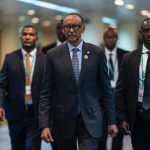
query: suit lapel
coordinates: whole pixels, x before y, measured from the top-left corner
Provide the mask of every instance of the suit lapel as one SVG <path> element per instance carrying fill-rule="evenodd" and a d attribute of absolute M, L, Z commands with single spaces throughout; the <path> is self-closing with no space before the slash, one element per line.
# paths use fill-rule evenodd
<path fill-rule="evenodd" d="M 70 76 L 74 83 L 76 83 L 74 74 L 72 66 L 72 62 L 70 56 L 70 55 L 69 49 L 66 42 L 63 46 L 62 44 L 62 49 L 60 54 L 61 54 L 60 58 L 61 58 L 64 65 L 69 75 Z"/>
<path fill-rule="evenodd" d="M 82 54 L 82 61 L 80 74 L 79 79 L 79 83 L 81 83 L 82 79 L 83 79 L 85 74 L 88 67 L 88 63 L 90 60 L 90 56 L 89 58 L 90 53 L 90 49 L 88 49 L 85 43 L 83 43 Z"/>
<path fill-rule="evenodd" d="M 120 68 L 121 60 L 122 60 L 122 56 L 121 52 L 117 47 L 117 54 L 118 64 L 118 68 Z"/>
<path fill-rule="evenodd" d="M 17 57 L 16 60 L 17 58 L 16 62 L 18 59 L 18 65 L 25 80 L 25 71 L 23 59 L 23 55 L 21 49 L 19 49 L 17 53 Z"/>
<path fill-rule="evenodd" d="M 139 69 L 141 54 L 141 50 L 137 50 L 131 58 L 132 60 L 131 59 L 132 64 L 133 74 L 135 75 L 133 79 L 135 81 L 136 89 L 137 90 L 138 90 L 139 84 Z"/>
<path fill-rule="evenodd" d="M 41 69 L 39 69 L 41 65 L 40 60 L 40 56 L 41 56 L 38 50 L 37 51 L 35 63 L 34 70 L 33 70 L 32 83 L 33 84 L 35 80 L 35 78 L 38 73 L 38 71 Z"/>

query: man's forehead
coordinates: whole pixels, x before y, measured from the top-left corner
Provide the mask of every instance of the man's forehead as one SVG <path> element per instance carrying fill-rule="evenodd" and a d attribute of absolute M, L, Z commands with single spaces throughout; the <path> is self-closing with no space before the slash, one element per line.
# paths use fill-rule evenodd
<path fill-rule="evenodd" d="M 81 22 L 81 20 L 79 16 L 75 15 L 71 15 L 67 16 L 65 19 L 64 17 L 64 22 L 68 21 L 66 22 L 71 21 Z"/>

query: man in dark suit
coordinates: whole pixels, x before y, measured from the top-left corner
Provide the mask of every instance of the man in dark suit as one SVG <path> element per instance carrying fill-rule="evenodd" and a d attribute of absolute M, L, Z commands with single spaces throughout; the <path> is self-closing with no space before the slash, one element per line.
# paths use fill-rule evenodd
<path fill-rule="evenodd" d="M 42 48 L 42 52 L 46 54 L 47 54 L 48 51 L 53 48 L 61 44 L 66 41 L 66 38 L 62 31 L 62 28 L 63 20 L 61 20 L 57 22 L 56 29 L 57 40 L 55 42 L 48 45 Z M 57 144 L 55 140 L 52 142 L 51 141 L 51 145 L 53 149 L 53 150 L 57 150 L 58 148 L 57 149 Z M 54 136 L 53 137 L 54 139 Z"/>
<path fill-rule="evenodd" d="M 102 134 L 102 128 L 103 120 L 101 110 L 101 102 L 104 101 L 108 120 L 108 131 L 111 136 L 115 136 L 117 133 L 115 114 L 115 104 L 113 100 L 113 96 L 107 71 L 106 60 L 105 56 L 102 50 L 98 47 L 94 45 L 85 42 L 80 38 L 85 29 L 83 22 L 83 18 L 78 14 L 73 13 L 66 15 L 63 21 L 63 32 L 66 36 L 67 42 L 55 48 L 48 52 L 47 56 L 47 60 L 42 91 L 41 91 L 39 111 L 39 116 L 40 128 L 42 129 L 41 136 L 45 141 L 54 141 L 51 133 L 54 129 L 59 150 L 77 150 L 77 142 L 80 150 L 98 150 L 98 146 L 99 140 Z M 53 119 L 53 125 L 50 125 L 50 120 Z"/>
<path fill-rule="evenodd" d="M 57 46 L 66 41 L 66 38 L 62 31 L 62 23 L 63 23 L 61 19 L 60 22 L 59 20 L 56 26 L 56 30 L 57 40 L 54 42 L 48 45 L 47 45 L 42 48 L 42 52 L 46 54 L 48 51 L 49 50 Z"/>
<path fill-rule="evenodd" d="M 8 124 L 10 136 L 11 140 L 12 150 L 40 150 L 41 145 L 40 132 L 38 124 L 38 116 L 39 98 L 42 81 L 43 74 L 45 65 L 45 54 L 39 53 L 36 47 L 36 43 L 38 39 L 38 32 L 34 26 L 28 25 L 23 27 L 21 35 L 22 48 L 11 53 L 6 55 L 2 69 L 0 73 L 0 120 L 4 119 L 6 112 L 6 117 L 8 120 Z"/>
<path fill-rule="evenodd" d="M 114 92 L 116 86 L 116 82 L 118 78 L 118 74 L 122 59 L 124 54 L 125 54 L 129 51 L 126 51 L 122 49 L 117 47 L 118 34 L 117 33 L 116 29 L 111 27 L 108 27 L 105 31 L 103 37 L 104 42 L 103 49 L 104 50 L 107 61 L 108 72 L 111 82 L 111 86 Z M 111 149 L 114 150 L 122 150 L 123 132 L 121 131 L 119 131 L 116 137 L 113 138 L 112 147 Z M 106 150 L 107 136 L 107 126 L 104 120 L 104 134 L 100 141 L 100 150 Z M 105 114 L 105 110 L 103 110 L 104 112 L 104 116 L 106 116 Z"/>
<path fill-rule="evenodd" d="M 141 32 L 143 43 L 142 47 L 130 53 L 126 54 L 123 58 L 120 70 L 119 78 L 118 79 L 116 89 L 117 109 L 118 113 L 117 114 L 120 120 L 120 125 L 123 130 L 129 135 L 131 131 L 131 139 L 133 147 L 134 150 L 142 150 L 140 149 L 149 150 L 150 148 L 150 141 L 149 143 L 150 135 L 150 54 L 149 56 L 150 48 L 150 18 L 146 18 L 141 24 L 140 34 Z"/>

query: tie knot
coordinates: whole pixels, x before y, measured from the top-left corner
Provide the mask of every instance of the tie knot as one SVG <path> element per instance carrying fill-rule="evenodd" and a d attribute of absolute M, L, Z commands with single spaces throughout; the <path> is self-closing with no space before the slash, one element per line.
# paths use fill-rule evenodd
<path fill-rule="evenodd" d="M 111 53 L 109 55 L 111 58 L 113 54 Z"/>
<path fill-rule="evenodd" d="M 76 53 L 80 50 L 77 48 L 73 48 L 72 51 L 74 53 Z"/>
<path fill-rule="evenodd" d="M 27 54 L 24 56 L 29 57 L 32 55 L 30 53 L 25 53 Z"/>

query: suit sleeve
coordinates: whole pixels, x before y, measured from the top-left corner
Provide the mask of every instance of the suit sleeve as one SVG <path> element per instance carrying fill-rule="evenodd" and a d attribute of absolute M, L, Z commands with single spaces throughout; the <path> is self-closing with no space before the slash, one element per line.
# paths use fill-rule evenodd
<path fill-rule="evenodd" d="M 114 124 L 116 124 L 116 116 L 115 103 L 114 94 L 111 87 L 110 80 L 108 75 L 108 71 L 106 63 L 106 59 L 105 55 L 103 51 L 101 51 L 100 54 L 100 68 L 99 66 L 100 74 L 100 78 L 99 76 L 100 81 L 101 91 L 103 100 L 104 108 L 107 118 L 107 120 L 109 125 Z"/>
<path fill-rule="evenodd" d="M 3 106 L 3 102 L 5 99 L 6 92 L 8 84 L 8 55 L 6 55 L 4 61 L 2 68 L 0 72 L 0 107 L 2 107 Z"/>
<path fill-rule="evenodd" d="M 125 54 L 122 61 L 121 65 L 118 79 L 116 87 L 115 96 L 116 94 L 116 100 L 117 112 L 117 116 L 119 120 L 119 121 L 126 120 L 127 120 L 126 107 L 126 88 L 127 78 L 126 80 L 127 74 L 127 66 L 128 54 Z"/>
<path fill-rule="evenodd" d="M 50 127 L 50 122 L 51 118 L 50 120 L 51 112 L 51 98 L 53 90 L 53 72 L 52 61 L 49 54 L 48 53 L 46 60 L 46 65 L 43 79 L 42 88 L 40 93 L 39 110 L 39 127 L 41 128 Z"/>

